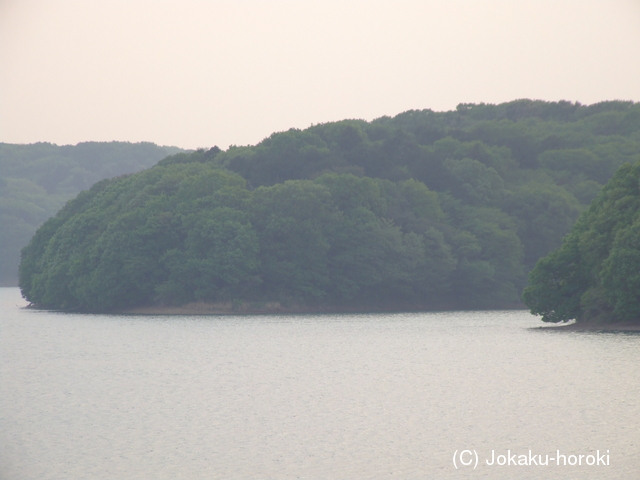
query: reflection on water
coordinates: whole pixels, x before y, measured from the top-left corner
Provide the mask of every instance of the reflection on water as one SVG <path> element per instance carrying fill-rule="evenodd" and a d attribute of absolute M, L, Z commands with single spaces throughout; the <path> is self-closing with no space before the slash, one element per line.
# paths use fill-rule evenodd
<path fill-rule="evenodd" d="M 1 289 L 0 349 L 1 382 L 0 479 L 72 479 L 329 478 L 333 479 L 390 478 L 563 478 L 631 479 L 640 469 L 638 434 L 640 430 L 640 363 L 638 359 L 640 336 L 619 334 L 553 333 L 530 329 L 541 322 L 523 311 L 426 313 L 422 314 L 190 317 L 75 315 L 21 309 L 18 289 Z M 487 466 L 483 459 L 508 450 L 519 453 L 551 454 L 590 454 L 598 450 L 610 450 L 610 466 Z M 454 450 L 476 449 L 481 459 L 476 470 L 455 470 L 452 460 Z"/>

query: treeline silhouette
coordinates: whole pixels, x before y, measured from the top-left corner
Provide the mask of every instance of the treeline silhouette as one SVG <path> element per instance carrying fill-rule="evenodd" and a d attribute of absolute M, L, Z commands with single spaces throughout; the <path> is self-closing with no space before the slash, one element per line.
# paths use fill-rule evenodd
<path fill-rule="evenodd" d="M 174 154 L 150 169 L 131 176 L 101 182 L 77 198 L 40 229 L 24 253 L 19 282 L 26 297 L 34 303 L 48 307 L 101 311 L 145 304 L 183 304 L 191 301 L 276 302 L 293 305 L 376 308 L 500 308 L 517 304 L 528 273 L 540 258 L 559 247 L 570 227 L 621 165 L 640 159 L 640 103 L 614 101 L 585 106 L 578 103 L 521 100 L 499 105 L 465 104 L 450 112 L 412 111 L 371 121 L 347 120 L 276 133 L 256 145 Z"/>

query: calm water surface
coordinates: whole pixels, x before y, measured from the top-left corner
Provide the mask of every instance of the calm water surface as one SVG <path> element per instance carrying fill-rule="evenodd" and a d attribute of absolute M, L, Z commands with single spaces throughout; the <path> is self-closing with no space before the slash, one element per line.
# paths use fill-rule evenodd
<path fill-rule="evenodd" d="M 524 478 L 633 479 L 640 473 L 640 335 L 535 331 L 540 321 L 523 311 L 457 312 L 413 314 L 268 316 L 122 316 L 65 314 L 25 310 L 17 289 L 0 289 L 0 479 L 372 479 Z M 509 449 L 514 453 L 585 455 L 610 450 L 609 466 L 488 466 L 492 450 L 501 455 Z M 479 454 L 479 467 L 456 470 L 452 462 L 455 450 L 473 449 Z"/>

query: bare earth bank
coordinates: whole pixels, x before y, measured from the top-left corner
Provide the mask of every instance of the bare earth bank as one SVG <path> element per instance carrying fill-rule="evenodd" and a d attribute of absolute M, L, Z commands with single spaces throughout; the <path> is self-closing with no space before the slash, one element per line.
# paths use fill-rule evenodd
<path fill-rule="evenodd" d="M 257 307 L 246 304 L 234 304 L 230 302 L 218 302 L 214 303 L 198 302 L 194 302 L 179 306 L 164 306 L 156 305 L 135 307 L 127 309 L 119 310 L 115 313 L 128 314 L 149 314 L 156 315 L 160 314 L 173 315 L 196 315 L 219 314 L 237 314 L 260 313 L 298 313 L 300 309 L 283 307 L 279 302 L 270 302 Z"/>
<path fill-rule="evenodd" d="M 256 304 L 246 303 L 218 302 L 214 303 L 194 302 L 179 306 L 165 306 L 157 305 L 143 306 L 119 310 L 113 313 L 126 314 L 163 315 L 201 315 L 284 314 L 344 313 L 387 312 L 453 311 L 461 309 L 450 306 L 441 305 L 437 306 L 431 305 L 408 306 L 404 305 L 389 305 L 385 306 L 375 305 L 340 306 L 334 305 L 322 305 L 318 306 L 298 305 L 285 306 L 278 302 L 269 302 Z M 500 309 L 524 309 L 525 305 L 519 304 L 505 305 Z"/>

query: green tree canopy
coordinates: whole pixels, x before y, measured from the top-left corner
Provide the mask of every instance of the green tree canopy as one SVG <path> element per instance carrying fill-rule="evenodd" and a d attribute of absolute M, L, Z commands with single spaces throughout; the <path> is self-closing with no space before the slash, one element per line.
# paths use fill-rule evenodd
<path fill-rule="evenodd" d="M 544 321 L 557 322 L 573 320 L 599 323 L 620 321 L 631 322 L 640 322 L 640 244 L 638 240 L 640 231 L 640 163 L 622 166 L 612 180 L 606 185 L 588 210 L 584 212 L 559 249 L 539 261 L 530 276 L 529 285 L 524 292 L 523 298 L 534 314 L 542 315 Z"/>
<path fill-rule="evenodd" d="M 58 215 L 47 221 L 24 250 L 19 282 L 25 298 L 40 306 L 87 311 L 104 311 L 146 304 L 182 304 L 195 301 L 274 301 L 299 305 L 349 305 L 363 308 L 406 305 L 436 308 L 456 302 L 458 268 L 468 268 L 456 258 L 457 244 L 449 243 L 466 234 L 478 246 L 470 261 L 485 262 L 491 270 L 482 295 L 468 297 L 461 306 L 516 299 L 511 281 L 518 275 L 520 244 L 507 216 L 498 211 L 470 213 L 467 226 L 448 224 L 437 195 L 415 179 L 399 182 L 349 175 L 326 174 L 314 180 L 295 180 L 250 190 L 241 176 L 199 160 L 195 153 L 193 162 L 167 162 L 137 174 L 100 182 L 67 204 Z M 487 222 L 477 221 L 478 216 L 487 215 Z"/>
<path fill-rule="evenodd" d="M 370 121 L 346 120 L 275 133 L 255 145 L 174 153 L 143 174 L 112 180 L 77 198 L 38 233 L 24 255 L 22 284 L 27 292 L 39 292 L 36 303 L 51 305 L 60 296 L 75 308 L 99 308 L 143 302 L 178 303 L 203 300 L 276 301 L 323 304 L 448 305 L 461 308 L 513 306 L 526 282 L 526 275 L 541 257 L 558 248 L 574 223 L 620 166 L 640 159 L 640 103 L 617 101 L 586 105 L 570 102 L 547 102 L 522 99 L 498 105 L 462 104 L 453 111 L 414 110 Z M 30 154 L 17 146 L 1 146 L 24 156 L 4 162 L 0 184 L 0 215 L 9 228 L 0 231 L 0 241 L 16 254 L 33 230 L 70 198 L 67 186 L 90 185 L 98 174 L 108 176 L 126 173 L 112 166 L 139 165 L 131 151 L 161 151 L 144 143 L 130 151 L 118 144 L 81 144 L 70 149 L 37 143 Z M 589 284 L 575 314 L 592 316 L 609 308 L 623 312 L 606 292 L 609 285 L 622 285 L 620 264 L 630 258 L 631 237 L 624 237 L 605 271 L 593 273 L 601 251 L 586 244 L 600 245 L 607 234 L 590 234 L 594 240 L 582 239 L 568 250 L 586 262 L 576 273 Z M 92 153 L 85 164 L 63 160 L 73 152 Z M 543 268 L 561 271 L 566 259 L 562 254 Z M 115 280 L 130 268 L 129 284 Z M 113 279 L 112 291 L 98 277 Z M 91 299 L 101 295 L 100 305 Z"/>

